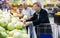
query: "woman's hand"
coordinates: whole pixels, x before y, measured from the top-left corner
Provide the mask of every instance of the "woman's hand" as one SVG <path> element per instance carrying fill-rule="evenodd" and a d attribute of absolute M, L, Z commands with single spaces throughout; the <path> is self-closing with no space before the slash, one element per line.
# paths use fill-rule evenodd
<path fill-rule="evenodd" d="M 27 26 L 33 22 L 31 20 L 30 22 L 26 22 L 25 25 L 26 26 Z"/>

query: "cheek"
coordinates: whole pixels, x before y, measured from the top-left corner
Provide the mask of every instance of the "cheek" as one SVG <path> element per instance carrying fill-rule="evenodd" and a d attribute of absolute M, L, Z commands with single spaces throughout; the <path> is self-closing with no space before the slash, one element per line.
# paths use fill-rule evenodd
<path fill-rule="evenodd" d="M 37 10 L 37 8 L 35 7 L 32 8 L 35 10 Z"/>

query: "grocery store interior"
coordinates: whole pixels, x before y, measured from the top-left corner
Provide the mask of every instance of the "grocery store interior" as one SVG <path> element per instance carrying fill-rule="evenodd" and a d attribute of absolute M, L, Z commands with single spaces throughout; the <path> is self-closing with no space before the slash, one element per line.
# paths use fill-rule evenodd
<path fill-rule="evenodd" d="M 60 38 L 60 0 L 0 0 L 0 38 L 32 38 L 30 37 L 31 36 L 29 32 L 30 32 L 28 28 L 28 34 L 27 33 L 26 27 L 24 27 L 24 23 L 25 23 L 27 17 L 29 17 L 29 16 L 27 16 L 26 15 L 24 16 L 24 15 L 21 15 L 23 9 L 23 6 L 22 6 L 23 3 L 26 3 L 27 4 L 27 6 L 33 9 L 33 5 L 35 2 L 39 2 L 41 4 L 41 8 L 47 11 L 48 14 L 48 17 L 52 28 L 51 29 L 52 29 L 52 36 L 53 38 Z M 48 37 L 48 35 L 45 35 L 46 36 L 42 35 L 43 37 L 40 37 L 40 38 L 44 38 L 45 37 L 45 38 L 52 38 L 50 36 Z M 37 36 L 36 33 L 34 33 L 34 38 L 37 38 Z M 34 29 L 33 31 L 35 32 L 35 29 L 33 28 Z M 29 11 L 29 8 L 27 12 Z M 34 10 L 33 11 L 34 11 Z M 24 12 L 24 11 L 23 11 Z M 23 16 L 23 17 L 22 17 Z M 21 21 L 20 20 L 21 20 Z M 34 26 L 33 27 L 34 27 Z"/>

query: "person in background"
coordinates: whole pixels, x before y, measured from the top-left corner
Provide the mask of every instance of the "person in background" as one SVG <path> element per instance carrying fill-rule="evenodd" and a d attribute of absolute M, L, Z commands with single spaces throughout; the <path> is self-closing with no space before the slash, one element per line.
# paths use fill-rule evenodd
<path fill-rule="evenodd" d="M 22 14 L 27 16 L 29 20 L 33 15 L 34 13 L 34 10 L 31 8 L 27 6 L 27 3 L 23 2 L 22 6 L 23 6 Z"/>
<path fill-rule="evenodd" d="M 2 11 L 3 0 L 0 0 L 0 8 Z"/>
<path fill-rule="evenodd" d="M 2 4 L 0 4 L 0 8 L 2 11 Z"/>
<path fill-rule="evenodd" d="M 23 2 L 22 6 L 23 6 L 22 14 L 27 16 L 26 20 L 30 19 L 33 15 L 34 13 L 33 9 L 27 6 L 27 3 Z M 33 25 L 30 24 L 29 26 L 26 26 L 27 32 L 29 27 L 30 30 L 30 38 L 34 38 L 33 31 Z"/>
<path fill-rule="evenodd" d="M 2 9 L 4 12 L 7 11 L 6 2 L 6 0 L 4 0 L 2 4 Z"/>
<path fill-rule="evenodd" d="M 35 26 L 35 30 L 37 35 L 37 38 L 41 38 L 39 37 L 43 38 L 42 37 L 46 38 L 44 36 L 40 36 L 40 34 L 50 34 L 51 36 L 48 38 L 54 38 L 52 36 L 52 31 L 51 26 L 49 20 L 47 11 L 41 8 L 41 4 L 38 2 L 37 2 L 33 4 L 33 8 L 36 12 L 32 15 L 34 16 L 28 20 L 27 21 L 25 24 L 25 26 L 29 26 L 29 24 L 33 24 Z"/>
<path fill-rule="evenodd" d="M 60 12 L 60 7 L 58 6 L 54 6 L 53 11 L 55 13 Z"/>

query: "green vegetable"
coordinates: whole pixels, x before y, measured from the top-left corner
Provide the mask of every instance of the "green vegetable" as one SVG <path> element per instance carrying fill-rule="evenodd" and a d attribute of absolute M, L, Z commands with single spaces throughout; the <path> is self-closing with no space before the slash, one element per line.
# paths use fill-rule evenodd
<path fill-rule="evenodd" d="M 7 27 L 8 30 L 14 30 L 15 29 L 15 25 L 13 23 L 9 23 Z"/>
<path fill-rule="evenodd" d="M 7 33 L 5 32 L 0 32 L 0 38 L 7 38 Z"/>
<path fill-rule="evenodd" d="M 4 32 L 6 30 L 4 28 L 0 26 L 0 32 Z"/>

